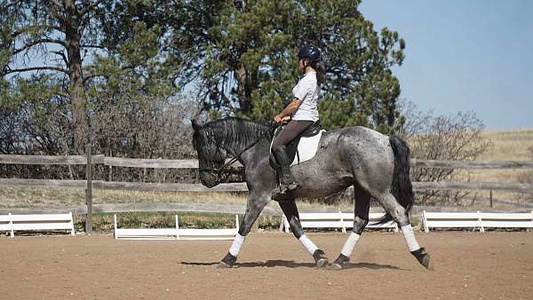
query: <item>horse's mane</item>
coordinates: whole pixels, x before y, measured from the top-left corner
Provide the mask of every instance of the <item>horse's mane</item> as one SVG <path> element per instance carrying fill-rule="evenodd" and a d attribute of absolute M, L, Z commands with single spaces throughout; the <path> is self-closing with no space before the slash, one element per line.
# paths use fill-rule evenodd
<path fill-rule="evenodd" d="M 227 118 L 214 121 L 207 123 L 203 126 L 203 129 L 208 131 L 219 145 L 227 149 L 241 149 L 249 146 L 256 142 L 267 134 L 268 134 L 269 128 L 267 125 L 234 117 Z"/>

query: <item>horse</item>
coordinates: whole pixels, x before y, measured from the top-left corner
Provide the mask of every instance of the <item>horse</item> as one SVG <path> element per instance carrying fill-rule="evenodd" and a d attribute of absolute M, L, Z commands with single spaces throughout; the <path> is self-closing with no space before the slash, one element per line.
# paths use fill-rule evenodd
<path fill-rule="evenodd" d="M 247 235 L 263 209 L 272 200 L 277 201 L 288 221 L 294 235 L 314 259 L 316 267 L 340 270 L 350 262 L 350 256 L 369 220 L 370 199 L 374 198 L 382 206 L 386 213 L 382 223 L 393 219 L 401 229 L 409 251 L 425 268 L 430 269 L 430 255 L 418 244 L 409 220 L 408 214 L 414 202 L 414 195 L 409 175 L 409 147 L 404 140 L 396 136 L 389 137 L 371 129 L 361 126 L 349 127 L 323 132 L 315 157 L 311 159 L 291 167 L 294 177 L 299 184 L 295 190 L 285 194 L 280 194 L 275 192 L 279 182 L 277 172 L 270 164 L 270 147 L 272 139 L 272 126 L 236 118 L 226 118 L 201 125 L 192 119 L 193 135 L 193 145 L 198 155 L 200 180 L 203 185 L 210 188 L 221 182 L 221 173 L 229 165 L 225 161 L 230 154 L 244 166 L 246 184 L 249 191 L 244 218 L 227 254 L 218 264 L 218 268 L 231 268 L 236 263 L 237 257 Z M 324 251 L 318 247 L 305 234 L 302 228 L 295 199 L 301 197 L 325 197 L 339 192 L 354 185 L 354 215 L 353 229 L 346 240 L 339 255 L 334 262 L 330 263 Z"/>

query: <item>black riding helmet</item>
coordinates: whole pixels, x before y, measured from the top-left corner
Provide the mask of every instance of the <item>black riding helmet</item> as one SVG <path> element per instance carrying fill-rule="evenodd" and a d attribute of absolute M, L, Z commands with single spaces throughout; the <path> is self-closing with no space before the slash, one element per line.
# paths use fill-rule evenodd
<path fill-rule="evenodd" d="M 298 53 L 298 59 L 308 58 L 311 62 L 316 62 L 320 61 L 321 57 L 321 54 L 317 47 L 311 46 L 306 46 L 302 48 L 301 48 L 299 52 Z"/>

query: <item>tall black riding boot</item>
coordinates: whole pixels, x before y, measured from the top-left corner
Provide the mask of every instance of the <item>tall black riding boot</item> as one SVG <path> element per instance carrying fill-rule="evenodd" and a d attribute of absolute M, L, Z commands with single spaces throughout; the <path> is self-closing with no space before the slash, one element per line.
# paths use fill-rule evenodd
<path fill-rule="evenodd" d="M 280 166 L 280 178 L 281 182 L 280 187 L 281 193 L 283 194 L 289 191 L 296 189 L 298 185 L 295 180 L 290 169 L 290 161 L 285 151 L 285 146 L 280 146 L 278 150 L 273 152 L 275 158 L 276 158 L 277 162 Z"/>

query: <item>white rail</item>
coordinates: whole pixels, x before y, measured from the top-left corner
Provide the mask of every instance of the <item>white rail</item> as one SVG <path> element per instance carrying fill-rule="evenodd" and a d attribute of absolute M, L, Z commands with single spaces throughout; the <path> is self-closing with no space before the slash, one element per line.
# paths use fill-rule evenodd
<path fill-rule="evenodd" d="M 533 228 L 533 211 L 526 213 L 486 213 L 478 211 L 476 212 L 426 212 L 424 209 L 422 219 L 425 232 L 429 232 L 429 228 L 469 228 L 478 229 L 482 232 L 484 232 L 486 228 Z"/>
<path fill-rule="evenodd" d="M 115 213 L 114 218 L 114 238 L 117 239 L 140 240 L 232 240 L 237 233 L 239 228 L 239 222 L 238 215 L 235 215 L 235 228 L 208 229 L 195 229 L 179 228 L 179 222 L 178 215 L 175 215 L 175 228 L 118 228 L 117 216 Z"/>
<path fill-rule="evenodd" d="M 32 231 L 55 230 L 66 230 L 70 231 L 71 235 L 75 234 L 72 212 L 68 213 L 60 214 L 16 214 L 0 215 L 0 231 L 6 231 L 10 232 L 10 237 L 13 238 L 15 231 Z"/>
<path fill-rule="evenodd" d="M 338 213 L 299 213 L 302 228 L 336 229 L 340 229 L 344 234 L 347 229 L 353 228 L 354 214 L 353 212 L 344 212 L 339 211 Z M 369 222 L 366 228 L 391 229 L 398 232 L 398 226 L 394 221 L 390 221 L 383 224 L 374 224 L 377 222 L 384 216 L 384 213 L 369 213 Z M 288 233 L 291 226 L 285 216 L 283 216 L 283 223 L 284 231 Z"/>

